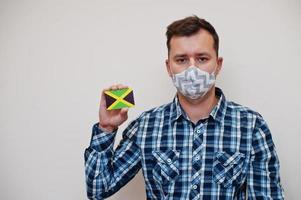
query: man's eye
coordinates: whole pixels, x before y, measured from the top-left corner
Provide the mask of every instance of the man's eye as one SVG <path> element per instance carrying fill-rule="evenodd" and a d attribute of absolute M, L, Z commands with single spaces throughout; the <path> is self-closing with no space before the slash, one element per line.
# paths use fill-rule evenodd
<path fill-rule="evenodd" d="M 204 62 L 208 60 L 206 57 L 201 57 L 199 58 L 198 59 L 199 62 Z"/>
<path fill-rule="evenodd" d="M 185 63 L 186 59 L 182 58 L 181 59 L 177 59 L 176 62 L 180 64 L 183 63 Z"/>

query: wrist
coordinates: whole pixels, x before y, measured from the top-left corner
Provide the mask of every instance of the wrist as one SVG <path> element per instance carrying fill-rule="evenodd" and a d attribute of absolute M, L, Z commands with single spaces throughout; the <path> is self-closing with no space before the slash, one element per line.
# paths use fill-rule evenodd
<path fill-rule="evenodd" d="M 113 132 L 119 128 L 115 126 L 105 125 L 104 125 L 100 123 L 98 124 L 98 128 L 106 132 Z"/>

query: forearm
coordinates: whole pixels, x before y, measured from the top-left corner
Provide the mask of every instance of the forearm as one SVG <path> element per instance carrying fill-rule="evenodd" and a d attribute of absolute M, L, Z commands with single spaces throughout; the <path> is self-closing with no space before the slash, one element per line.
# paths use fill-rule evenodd
<path fill-rule="evenodd" d="M 280 164 L 272 138 L 271 134 L 265 122 L 261 121 L 258 126 L 253 135 L 252 151 L 252 155 L 250 164 L 250 168 L 248 178 L 248 199 L 271 199 L 276 200 L 284 199 L 283 189 L 280 182 Z"/>
<path fill-rule="evenodd" d="M 113 150 L 115 136 L 118 130 L 112 133 L 103 132 L 96 123 L 93 127 L 93 135 L 91 140 L 90 145 L 85 151 L 85 167 L 87 190 L 87 194 L 90 199 L 102 199 L 111 195 L 118 191 L 125 184 L 134 177 L 135 174 L 139 171 L 140 167 L 140 151 L 138 147 L 129 139 L 124 136 L 123 140 L 122 140 L 114 152 L 114 148 Z"/>

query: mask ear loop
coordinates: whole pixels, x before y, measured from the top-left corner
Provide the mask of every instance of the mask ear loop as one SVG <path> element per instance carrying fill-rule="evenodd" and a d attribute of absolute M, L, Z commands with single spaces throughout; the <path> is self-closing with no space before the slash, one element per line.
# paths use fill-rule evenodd
<path fill-rule="evenodd" d="M 217 69 L 217 65 L 212 73 L 211 71 L 211 75 L 213 75 L 216 79 L 217 74 L 215 74 L 215 73 Z"/>

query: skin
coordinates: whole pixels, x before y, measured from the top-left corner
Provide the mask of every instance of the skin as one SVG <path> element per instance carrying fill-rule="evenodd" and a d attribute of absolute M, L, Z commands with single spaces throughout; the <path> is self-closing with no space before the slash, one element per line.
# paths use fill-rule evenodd
<path fill-rule="evenodd" d="M 193 65 L 201 69 L 210 73 L 214 72 L 217 77 L 222 67 L 223 59 L 222 57 L 218 57 L 214 49 L 214 40 L 210 33 L 205 30 L 200 30 L 195 34 L 191 36 L 173 36 L 170 41 L 170 51 L 168 57 L 165 62 L 167 71 L 170 78 L 174 74 L 179 73 L 183 71 L 190 66 Z M 191 99 L 182 95 L 178 90 L 177 93 L 179 102 L 188 116 L 191 121 L 196 124 L 200 119 L 207 118 L 214 107 L 217 104 L 218 100 L 215 96 L 215 86 L 213 86 L 206 95 L 197 99 Z"/>

